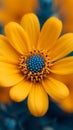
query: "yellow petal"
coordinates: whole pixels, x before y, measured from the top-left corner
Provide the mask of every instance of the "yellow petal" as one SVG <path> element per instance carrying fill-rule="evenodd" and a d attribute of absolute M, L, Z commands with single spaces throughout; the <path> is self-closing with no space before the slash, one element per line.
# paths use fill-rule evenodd
<path fill-rule="evenodd" d="M 73 100 L 73 74 L 67 75 L 59 75 L 54 74 L 50 75 L 54 78 L 55 78 L 61 82 L 64 82 L 62 83 L 66 84 L 67 88 L 68 86 L 69 92 L 69 96 L 63 100 L 62 99 L 59 103 L 59 105 L 64 111 L 69 112 L 73 112 L 73 102 L 72 104 Z"/>
<path fill-rule="evenodd" d="M 73 72 L 73 56 L 69 57 L 68 57 L 58 61 L 53 64 L 53 66 L 51 66 L 50 71 L 54 73 L 63 75 L 68 74 L 72 74 Z"/>
<path fill-rule="evenodd" d="M 16 21 L 17 16 L 21 16 L 21 17 L 26 13 L 33 12 L 33 11 L 37 6 L 37 4 L 38 0 L 4 0 L 5 8 L 6 7 L 8 8 L 6 8 L 8 12 L 14 16 L 16 16 L 15 19 Z M 2 0 L 2 1 L 3 1 L 3 0 Z"/>
<path fill-rule="evenodd" d="M 0 86 L 9 87 L 14 85 L 18 83 L 22 80 L 23 80 L 24 77 L 23 76 L 18 69 L 18 66 L 15 65 L 2 62 L 0 62 Z"/>
<path fill-rule="evenodd" d="M 49 76 L 48 80 L 43 81 L 42 83 L 44 87 L 44 88 L 46 91 L 51 97 L 53 99 L 56 101 L 59 101 L 65 98 L 69 95 L 69 91 L 65 84 L 64 84 L 61 82 L 57 80 L 50 77 Z"/>
<path fill-rule="evenodd" d="M 33 85 L 30 91 L 28 98 L 28 107 L 32 115 L 36 116 L 37 117 L 42 116 L 47 112 L 48 106 L 48 97 L 46 93 L 42 87 L 41 84 L 33 84 Z"/>
<path fill-rule="evenodd" d="M 64 84 L 67 84 L 67 88 L 68 87 L 70 92 L 69 96 L 65 99 L 59 104 L 62 109 L 67 112 L 73 112 L 73 74 L 69 74 L 71 75 L 62 76 L 60 76 L 64 78 L 62 79 L 60 78 L 58 79 L 62 81 L 66 83 Z M 59 77 L 58 75 L 57 78 Z"/>
<path fill-rule="evenodd" d="M 24 81 L 22 81 L 13 87 L 11 88 L 10 93 L 10 98 L 13 100 L 17 102 L 20 102 L 24 100 L 28 95 L 32 85 L 33 84 L 28 81 L 22 80 Z"/>
<path fill-rule="evenodd" d="M 69 33 L 64 35 L 58 39 L 56 44 L 54 46 L 49 53 L 51 57 L 52 60 L 56 60 L 61 58 L 67 55 L 71 52 L 73 51 L 73 34 L 71 33 Z"/>
<path fill-rule="evenodd" d="M 0 10 L 0 24 L 2 25 L 9 21 L 10 19 L 9 14 L 5 11 L 7 10 Z"/>
<path fill-rule="evenodd" d="M 21 21 L 21 24 L 24 29 L 28 34 L 30 41 L 32 49 L 33 47 L 34 49 L 34 45 L 36 47 L 38 40 L 40 32 L 40 25 L 38 19 L 36 15 L 32 13 L 31 13 L 24 15 Z"/>
<path fill-rule="evenodd" d="M 48 19 L 45 23 L 41 31 L 41 32 L 38 45 L 38 49 L 44 50 L 42 49 L 50 50 L 52 48 L 60 34 L 61 33 L 62 25 L 61 21 L 59 20 L 55 17 L 52 17 Z"/>
<path fill-rule="evenodd" d="M 60 75 L 52 73 L 51 75 L 54 79 L 55 78 L 60 81 L 66 84 L 67 85 L 69 86 L 67 87 L 73 91 L 72 89 L 73 87 L 72 88 L 73 84 L 73 79 L 72 81 L 73 77 L 73 73 L 68 75 Z"/>
<path fill-rule="evenodd" d="M 10 44 L 7 38 L 2 35 L 0 35 L 0 61 L 5 61 L 5 62 L 17 64 L 18 63 L 19 53 L 18 55 L 17 51 L 15 51 L 15 50 Z"/>
<path fill-rule="evenodd" d="M 8 23 L 5 27 L 5 32 L 10 41 L 11 44 L 19 53 L 24 54 L 24 52 L 25 52 L 29 49 L 30 51 L 30 44 L 29 39 L 27 34 L 24 30 L 19 24 L 14 22 L 12 22 Z"/>
<path fill-rule="evenodd" d="M 73 100 L 73 96 L 68 96 L 67 98 L 60 103 L 60 106 L 64 111 L 69 112 L 73 112 L 73 102 L 72 104 Z M 73 95 L 73 94 L 72 93 L 72 95 Z"/>

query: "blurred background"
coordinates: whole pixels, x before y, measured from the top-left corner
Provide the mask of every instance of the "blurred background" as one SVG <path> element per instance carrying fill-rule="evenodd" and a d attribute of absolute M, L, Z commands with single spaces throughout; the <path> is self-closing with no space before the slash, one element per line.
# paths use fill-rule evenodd
<path fill-rule="evenodd" d="M 28 110 L 27 105 L 27 99 L 24 101 L 20 103 L 17 103 L 10 101 L 8 93 L 9 92 L 9 88 L 3 89 L 1 86 L 0 88 L 0 130 L 73 130 L 73 114 L 72 112 L 68 112 L 70 113 L 64 111 L 55 103 L 50 99 L 50 106 L 48 111 L 46 115 L 42 117 L 37 118 L 31 115 Z M 25 0 L 0 0 L 0 34 L 2 34 L 4 33 L 3 28 L 6 23 L 12 20 L 13 21 L 15 21 L 19 23 L 23 15 L 30 12 L 34 12 L 39 18 L 41 26 L 42 28 L 42 26 L 47 19 L 48 18 L 51 16 L 55 16 L 62 20 L 63 24 L 63 27 L 62 34 L 69 32 L 73 32 L 73 0 Z M 73 55 L 73 53 L 69 54 L 72 55 Z"/>

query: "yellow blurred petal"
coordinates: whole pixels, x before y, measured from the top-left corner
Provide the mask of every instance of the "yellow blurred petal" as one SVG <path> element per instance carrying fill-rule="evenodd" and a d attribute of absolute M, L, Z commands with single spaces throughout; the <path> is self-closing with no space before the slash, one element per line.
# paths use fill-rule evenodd
<path fill-rule="evenodd" d="M 21 24 L 24 29 L 28 34 L 31 44 L 31 47 L 34 48 L 34 45 L 36 47 L 38 40 L 40 32 L 40 25 L 38 19 L 36 15 L 32 13 L 30 13 L 25 15 L 24 15 L 21 21 Z"/>
<path fill-rule="evenodd" d="M 24 30 L 19 24 L 14 22 L 12 22 L 8 23 L 5 27 L 5 32 L 10 41 L 11 45 L 21 54 L 25 54 L 23 53 L 25 52 L 29 49 L 30 51 L 30 44 L 29 39 L 26 32 Z"/>
<path fill-rule="evenodd" d="M 15 51 L 15 50 L 10 44 L 7 38 L 2 35 L 0 35 L 0 61 L 4 61 L 10 63 L 17 64 L 18 63 L 19 53 L 18 55 L 17 51 Z"/>
<path fill-rule="evenodd" d="M 24 76 L 23 78 L 23 74 L 22 76 L 19 70 L 18 71 L 18 66 L 15 65 L 2 62 L 0 62 L 0 86 L 9 87 L 15 85 L 21 81 L 22 79 L 23 81 Z"/>
<path fill-rule="evenodd" d="M 22 81 L 10 89 L 10 98 L 15 101 L 18 102 L 20 102 L 24 100 L 28 95 L 32 85 L 33 84 L 28 81 L 22 80 L 24 81 Z"/>
<path fill-rule="evenodd" d="M 9 96 L 9 92 L 10 88 L 6 88 L 0 87 L 0 102 L 5 103 L 10 103 L 11 101 Z"/>
<path fill-rule="evenodd" d="M 64 82 L 65 82 L 66 85 L 67 83 L 67 87 L 68 87 L 70 92 L 69 96 L 60 103 L 60 106 L 64 111 L 69 112 L 73 112 L 73 102 L 72 104 L 73 100 L 73 74 L 69 74 L 71 75 L 67 75 L 62 78 L 64 79 L 60 79 Z M 58 78 L 58 77 L 57 76 L 57 78 Z"/>
<path fill-rule="evenodd" d="M 6 4 L 7 9 L 9 13 L 14 15 L 15 16 L 22 16 L 23 14 L 31 12 L 36 8 L 38 0 L 5 0 L 4 3 L 5 4 Z"/>
<path fill-rule="evenodd" d="M 73 51 L 73 34 L 71 33 L 67 33 L 69 34 L 66 34 L 61 37 L 57 40 L 57 42 L 49 53 L 51 57 L 52 60 L 56 60 L 61 58 L 65 56 L 71 52 Z"/>
<path fill-rule="evenodd" d="M 48 19 L 43 26 L 43 28 L 42 28 L 40 36 L 38 45 L 38 49 L 44 50 L 42 49 L 50 50 L 53 46 L 58 38 L 61 32 L 62 28 L 62 24 L 60 20 L 59 21 L 56 17 L 52 17 Z"/>
<path fill-rule="evenodd" d="M 50 77 L 49 76 L 48 80 L 43 81 L 42 83 L 44 87 L 44 88 L 46 91 L 51 97 L 53 99 L 56 101 L 59 101 L 65 98 L 69 95 L 69 91 L 66 85 L 59 81 Z"/>
<path fill-rule="evenodd" d="M 22 17 L 24 14 L 32 12 L 37 9 L 38 3 L 40 1 L 36 0 L 0 0 L 0 22 L 5 23 L 11 21 L 16 21 L 20 23 L 20 21 Z"/>
<path fill-rule="evenodd" d="M 68 57 L 60 60 L 54 63 L 52 67 L 51 65 L 50 71 L 54 73 L 63 75 L 68 74 L 72 74 L 73 72 L 73 56 L 69 57 Z"/>
<path fill-rule="evenodd" d="M 42 116 L 47 112 L 48 106 L 48 97 L 46 93 L 42 87 L 41 84 L 34 84 L 31 89 L 28 97 L 28 107 L 32 115 L 36 116 L 37 117 Z"/>
<path fill-rule="evenodd" d="M 71 97 L 72 96 L 68 96 L 68 98 L 67 98 L 60 103 L 60 107 L 65 111 L 68 112 L 73 112 L 73 102 L 72 104 L 73 100 L 73 96 Z"/>
<path fill-rule="evenodd" d="M 67 75 L 60 75 L 52 74 L 51 76 L 56 79 L 59 80 L 59 81 L 64 83 L 64 85 L 65 83 L 69 90 L 69 96 L 68 97 L 64 99 L 59 102 L 59 105 L 64 111 L 69 112 L 73 112 L 73 102 L 72 104 L 73 100 L 73 74 Z"/>
<path fill-rule="evenodd" d="M 10 18 L 8 14 L 5 10 L 0 10 L 0 24 L 2 24 L 2 25 L 8 21 L 10 20 Z"/>

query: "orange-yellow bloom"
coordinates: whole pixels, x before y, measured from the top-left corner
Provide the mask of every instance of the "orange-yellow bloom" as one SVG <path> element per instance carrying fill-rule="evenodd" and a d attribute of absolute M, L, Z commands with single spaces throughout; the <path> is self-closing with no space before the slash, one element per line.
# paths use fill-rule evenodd
<path fill-rule="evenodd" d="M 73 32 L 73 0 L 68 1 L 70 0 L 55 0 L 54 3 L 56 6 L 57 9 L 58 7 L 58 14 L 60 18 L 61 16 L 63 23 L 63 32 L 70 32 L 68 31 Z"/>
<path fill-rule="evenodd" d="M 0 21 L 1 23 L 5 23 L 11 21 L 12 20 L 13 21 L 20 22 L 21 19 L 24 14 L 32 12 L 36 9 L 38 4 L 38 0 L 0 0 L 0 4 L 2 4 L 0 7 Z"/>
<path fill-rule="evenodd" d="M 66 98 L 69 94 L 69 90 L 67 86 L 62 82 L 61 82 L 56 78 L 52 76 L 55 75 L 66 75 L 73 74 L 73 57 L 67 57 L 65 58 L 66 55 L 72 51 L 73 51 L 73 34 L 69 33 L 64 35 L 59 38 L 62 28 L 62 24 L 60 20 L 55 17 L 52 17 L 47 20 L 43 26 L 43 27 L 40 33 L 40 25 L 37 16 L 31 13 L 30 13 L 26 15 L 25 14 L 21 21 L 21 25 L 15 22 L 12 22 L 8 23 L 5 27 L 5 31 L 6 37 L 2 35 L 0 37 L 0 80 L 1 86 L 5 87 L 9 87 L 9 86 L 13 87 L 10 90 L 10 95 L 11 99 L 17 102 L 23 101 L 28 95 L 28 107 L 31 113 L 35 116 L 43 116 L 47 111 L 49 103 L 48 102 L 48 95 L 53 99 L 58 102 L 59 102 Z"/>

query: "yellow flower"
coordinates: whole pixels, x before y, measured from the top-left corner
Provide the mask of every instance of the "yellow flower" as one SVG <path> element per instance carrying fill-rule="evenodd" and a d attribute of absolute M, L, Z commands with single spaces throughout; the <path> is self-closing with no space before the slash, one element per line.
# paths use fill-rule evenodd
<path fill-rule="evenodd" d="M 38 1 L 39 0 L 1 0 L 2 2 L 1 1 L 2 5 L 1 7 L 0 5 L 0 22 L 3 23 L 11 21 L 11 20 L 14 21 L 20 22 L 20 21 L 22 17 L 25 13 L 33 12 L 36 8 L 38 4 L 37 5 Z"/>
<path fill-rule="evenodd" d="M 66 34 L 59 38 L 62 28 L 62 24 L 60 20 L 55 17 L 52 17 L 47 20 L 43 26 L 43 27 L 40 33 L 40 25 L 37 16 L 32 13 L 30 13 L 26 15 L 25 14 L 21 21 L 21 25 L 15 22 L 11 22 L 6 25 L 5 27 L 5 31 L 6 37 L 2 35 L 0 37 L 0 80 L 1 86 L 5 87 L 9 87 L 9 86 L 13 87 L 10 90 L 10 95 L 11 99 L 17 102 L 23 101 L 28 95 L 28 107 L 31 113 L 35 116 L 43 116 L 47 111 L 49 103 L 48 102 L 48 95 L 54 100 L 58 102 L 59 102 L 66 98 L 69 94 L 69 90 L 67 86 L 63 83 L 53 77 L 53 75 L 66 75 L 73 74 L 73 57 L 64 57 L 73 50 L 73 34 L 71 33 Z"/>

